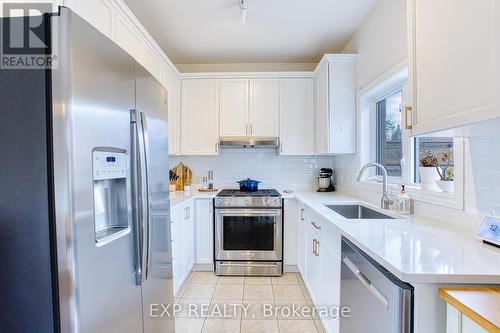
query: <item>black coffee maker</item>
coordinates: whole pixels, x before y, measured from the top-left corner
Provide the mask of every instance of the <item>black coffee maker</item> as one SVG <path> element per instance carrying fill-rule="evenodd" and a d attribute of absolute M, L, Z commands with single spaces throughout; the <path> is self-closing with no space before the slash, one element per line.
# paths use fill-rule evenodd
<path fill-rule="evenodd" d="M 334 180 L 334 172 L 332 169 L 328 168 L 321 168 L 319 173 L 318 182 L 318 192 L 331 192 L 335 191 Z"/>

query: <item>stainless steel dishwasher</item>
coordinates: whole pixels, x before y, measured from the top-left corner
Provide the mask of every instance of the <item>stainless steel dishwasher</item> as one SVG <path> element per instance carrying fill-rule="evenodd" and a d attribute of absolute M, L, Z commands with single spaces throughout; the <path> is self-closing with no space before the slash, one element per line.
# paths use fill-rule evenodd
<path fill-rule="evenodd" d="M 350 307 L 350 317 L 340 317 L 340 333 L 363 333 L 367 332 L 378 333 L 413 333 L 413 301 L 414 289 L 411 285 L 400 280 L 348 240 L 343 237 L 342 242 L 341 293 L 341 305 Z"/>

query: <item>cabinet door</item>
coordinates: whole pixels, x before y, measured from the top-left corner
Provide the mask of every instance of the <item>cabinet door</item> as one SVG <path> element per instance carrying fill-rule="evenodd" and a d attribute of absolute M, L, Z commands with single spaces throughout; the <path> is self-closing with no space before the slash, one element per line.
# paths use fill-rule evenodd
<path fill-rule="evenodd" d="M 328 62 L 324 62 L 318 69 L 316 80 L 316 129 L 315 148 L 317 154 L 323 154 L 328 153 L 329 135 L 329 124 L 330 120 L 329 117 L 329 66 Z"/>
<path fill-rule="evenodd" d="M 198 199 L 196 202 L 195 227 L 196 241 L 196 264 L 213 264 L 213 203 L 212 199 Z"/>
<path fill-rule="evenodd" d="M 185 255 L 185 259 L 184 266 L 186 277 L 192 268 L 194 262 L 195 233 L 194 226 L 193 206 L 192 202 L 184 206 L 183 213 L 183 246 Z"/>
<path fill-rule="evenodd" d="M 244 136 L 249 135 L 248 128 L 249 130 L 248 103 L 248 80 L 236 79 L 225 79 L 220 81 L 220 136 Z"/>
<path fill-rule="evenodd" d="M 314 155 L 314 79 L 304 78 L 306 79 L 281 79 L 279 88 L 280 92 L 280 153 L 283 155 Z"/>
<path fill-rule="evenodd" d="M 306 264 L 306 259 L 307 249 L 306 251 L 307 243 L 307 238 L 305 216 L 304 217 L 305 212 L 305 208 L 303 203 L 299 200 L 298 209 L 298 234 L 297 238 L 298 260 L 298 267 L 301 274 L 305 279 L 306 274 L 305 270 Z"/>
<path fill-rule="evenodd" d="M 219 108 L 218 81 L 210 79 L 187 79 L 182 81 L 182 97 L 181 120 L 181 155 L 216 155 L 218 151 L 218 112 Z"/>
<path fill-rule="evenodd" d="M 108 1 L 98 0 L 89 0 L 85 1 L 71 0 L 64 0 L 64 6 L 65 6 L 71 9 L 77 14 L 88 22 L 93 26 L 99 31 L 109 37 L 113 36 L 112 30 L 112 26 L 113 10 L 108 3 Z"/>
<path fill-rule="evenodd" d="M 500 94 L 500 7 L 497 0 L 442 0 L 438 1 L 428 0 L 411 0 L 413 11 L 411 15 L 414 22 L 410 34 L 413 41 L 410 45 L 409 53 L 414 56 L 411 69 L 413 88 L 413 134 L 418 135 L 456 127 L 500 116 L 499 98 Z"/>
<path fill-rule="evenodd" d="M 354 56 L 348 55 L 342 55 L 345 57 L 330 61 L 328 68 L 328 96 L 329 116 L 328 131 L 329 129 L 327 144 L 328 153 L 335 154 L 348 154 L 355 153 L 356 149 L 356 84 L 355 61 Z"/>
<path fill-rule="evenodd" d="M 138 62 L 141 63 L 144 45 L 144 41 L 137 27 L 131 24 L 128 18 L 118 14 L 119 15 L 114 15 L 113 24 L 112 38 L 114 42 L 120 46 Z"/>
<path fill-rule="evenodd" d="M 277 137 L 279 130 L 279 80 L 275 79 L 254 79 L 250 81 L 250 100 L 249 109 L 250 123 L 249 134 L 253 136 L 258 136 Z"/>
<path fill-rule="evenodd" d="M 318 244 L 319 240 L 319 235 L 312 225 L 311 226 L 309 220 L 306 226 L 306 243 L 305 272 L 306 270 L 305 278 L 305 282 L 313 300 L 316 304 L 319 297 L 320 290 L 319 287 L 319 256 L 318 252 L 319 246 Z"/>
<path fill-rule="evenodd" d="M 186 275 L 185 266 L 185 258 L 183 246 L 183 240 L 184 236 L 183 227 L 183 218 L 182 213 L 183 207 L 179 206 L 171 210 L 171 222 L 172 246 L 173 268 L 173 273 L 174 295 L 175 295 L 182 285 L 183 282 Z"/>
<path fill-rule="evenodd" d="M 180 129 L 181 125 L 180 103 L 180 81 L 175 72 L 168 64 L 164 63 L 163 67 L 162 80 L 163 85 L 166 87 L 167 91 L 168 117 L 168 132 L 169 155 L 180 155 L 180 136 L 181 132 Z"/>
<path fill-rule="evenodd" d="M 284 258 L 284 265 L 291 265 L 296 266 L 298 263 L 297 255 L 298 255 L 297 247 L 298 233 L 298 218 L 297 220 L 298 215 L 297 210 L 298 204 L 296 199 L 285 199 L 284 202 Z"/>
<path fill-rule="evenodd" d="M 341 260 L 333 250 L 329 246 L 328 242 L 322 241 L 319 247 L 319 281 L 318 306 L 322 306 L 330 308 L 340 306 L 340 278 Z M 339 332 L 339 320 L 337 319 L 325 317 L 326 318 L 322 318 L 322 322 L 327 332 Z"/>

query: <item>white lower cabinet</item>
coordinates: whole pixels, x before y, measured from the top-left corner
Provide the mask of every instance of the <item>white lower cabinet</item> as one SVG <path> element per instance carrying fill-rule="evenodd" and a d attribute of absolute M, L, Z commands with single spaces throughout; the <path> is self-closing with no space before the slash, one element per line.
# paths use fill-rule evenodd
<path fill-rule="evenodd" d="M 197 199 L 195 203 L 196 214 L 195 217 L 195 224 L 196 264 L 213 264 L 213 199 Z"/>
<path fill-rule="evenodd" d="M 333 307 L 339 307 L 340 299 L 340 279 L 341 259 L 329 245 L 326 241 L 322 240 L 319 247 L 319 292 L 316 305 L 320 307 L 325 307 L 330 312 Z M 339 332 L 339 319 L 334 317 L 329 314 L 321 319 L 324 327 L 327 332 Z"/>
<path fill-rule="evenodd" d="M 301 273 L 305 272 L 305 268 L 306 262 L 305 264 L 306 252 L 306 235 L 305 208 L 304 204 L 300 201 L 298 203 L 298 215 L 297 217 L 298 221 L 297 232 L 298 230 L 297 238 L 296 243 L 297 241 L 298 268 Z"/>
<path fill-rule="evenodd" d="M 193 203 L 191 201 L 187 203 L 179 205 L 171 210 L 172 224 L 171 232 L 172 236 L 173 275 L 174 295 L 176 294 L 188 276 L 191 269 L 194 263 L 194 226 Z"/>
<path fill-rule="evenodd" d="M 333 229 L 329 221 L 325 221 L 316 214 L 299 202 L 298 207 L 299 214 L 298 233 L 298 247 L 299 251 L 298 260 L 299 269 L 313 301 L 316 307 L 322 311 L 325 309 L 335 315 L 335 311 L 329 310 L 340 305 L 341 235 Z M 339 319 L 329 315 L 320 317 L 326 332 L 333 333 L 339 333 Z"/>
<path fill-rule="evenodd" d="M 174 295 L 176 295 L 189 275 L 195 264 L 199 264 L 204 265 L 208 264 L 213 265 L 213 200 L 208 199 L 200 199 L 190 200 L 184 203 L 178 205 L 171 209 L 172 229 L 171 227 L 172 243 L 173 269 L 173 275 Z"/>
<path fill-rule="evenodd" d="M 182 253 L 182 247 L 183 229 L 181 224 L 182 222 L 182 211 L 181 207 L 177 207 L 171 210 L 171 227 L 172 249 L 173 282 L 174 290 L 174 296 L 181 286 L 185 278 L 184 266 L 184 257 Z"/>
<path fill-rule="evenodd" d="M 317 255 L 317 249 L 320 236 L 318 232 L 311 224 L 308 220 L 308 224 L 305 228 L 306 237 L 305 235 L 306 244 L 305 248 L 306 252 L 305 263 L 305 272 L 304 281 L 315 304 L 316 304 L 318 299 L 318 295 L 320 291 L 319 284 L 319 255 Z"/>
<path fill-rule="evenodd" d="M 487 331 L 477 324 L 472 320 L 468 317 L 461 313 L 461 312 L 451 305 L 447 303 L 447 316 L 446 333 L 486 333 Z"/>
<path fill-rule="evenodd" d="M 296 199 L 285 199 L 284 202 L 283 229 L 284 235 L 283 239 L 284 239 L 283 249 L 284 247 L 283 259 L 285 267 L 285 272 L 287 267 L 293 266 L 297 266 L 298 264 L 297 238 L 298 232 L 297 214 L 298 204 Z"/>

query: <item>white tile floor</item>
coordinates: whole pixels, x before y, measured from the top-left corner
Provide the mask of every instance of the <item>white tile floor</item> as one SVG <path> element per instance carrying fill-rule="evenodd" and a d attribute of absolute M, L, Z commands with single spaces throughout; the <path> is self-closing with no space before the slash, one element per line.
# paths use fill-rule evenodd
<path fill-rule="evenodd" d="M 217 277 L 213 272 L 194 272 L 188 284 L 176 300 L 182 310 L 175 315 L 176 332 L 185 333 L 292 333 L 320 333 L 325 332 L 318 318 L 304 312 L 300 315 L 288 316 L 286 309 L 292 309 L 292 305 L 312 309 L 312 302 L 299 273 L 286 273 L 281 277 Z M 272 315 L 264 311 L 264 307 L 274 310 Z M 284 310 L 276 311 L 277 307 Z"/>

